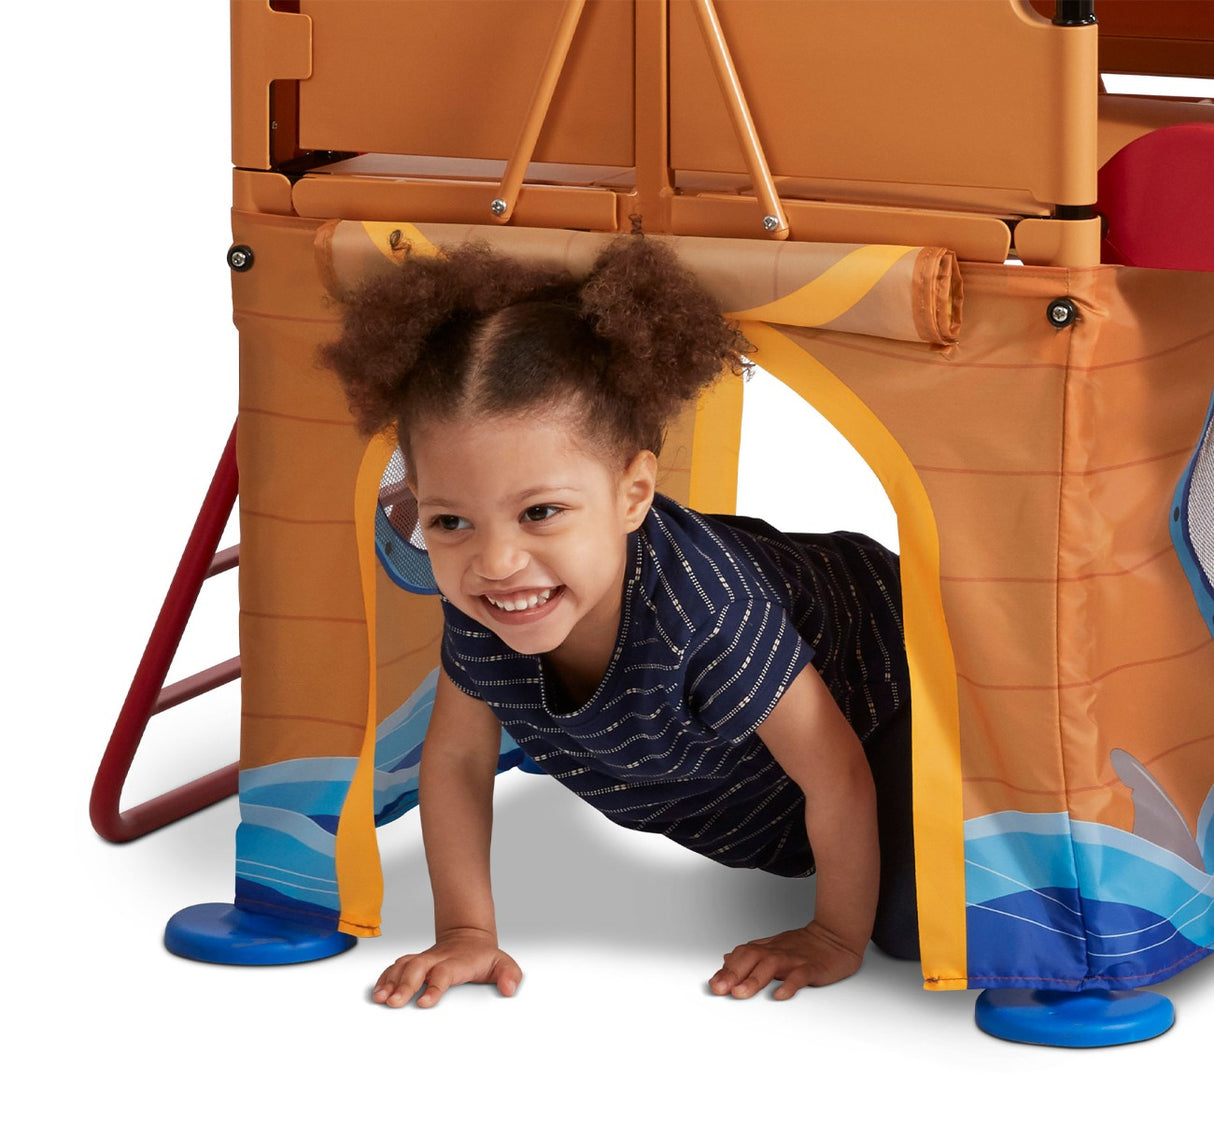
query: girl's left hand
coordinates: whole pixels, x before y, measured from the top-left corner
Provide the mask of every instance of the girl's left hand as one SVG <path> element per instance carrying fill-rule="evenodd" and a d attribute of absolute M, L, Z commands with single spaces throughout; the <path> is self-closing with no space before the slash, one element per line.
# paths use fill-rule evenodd
<path fill-rule="evenodd" d="M 747 998 L 763 990 L 773 979 L 783 982 L 773 993 L 776 1000 L 788 999 L 803 987 L 821 987 L 849 977 L 859 969 L 863 958 L 863 947 L 857 952 L 824 927 L 812 922 L 806 927 L 787 931 L 741 945 L 725 955 L 723 967 L 710 979 L 709 986 L 713 994 Z"/>

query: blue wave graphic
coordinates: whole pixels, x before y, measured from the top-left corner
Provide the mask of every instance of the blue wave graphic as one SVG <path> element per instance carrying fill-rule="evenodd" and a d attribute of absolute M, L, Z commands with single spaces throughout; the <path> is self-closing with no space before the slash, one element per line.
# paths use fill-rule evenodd
<path fill-rule="evenodd" d="M 1205 868 L 1214 872 L 1214 788 L 1212 788 L 1204 802 L 1198 818 L 1195 835 L 1195 839 L 1202 854 Z"/>
<path fill-rule="evenodd" d="M 1214 874 L 1214 813 L 1214 789 L 1200 812 L 1194 838 L 1205 869 L 1143 838 L 1109 826 L 1072 820 L 1065 814 L 1000 813 L 966 822 L 965 833 L 969 982 L 972 987 L 1029 987 L 1067 991 L 1132 988 L 1161 981 L 1210 953 L 1214 943 Z M 337 824 L 357 762 L 352 758 L 290 759 L 240 774 L 241 820 L 236 839 L 236 902 L 249 910 L 336 923 L 340 909 L 334 854 Z M 376 731 L 374 810 L 377 826 L 395 820 L 417 804 L 417 784 L 422 745 L 433 703 L 437 669 Z M 538 769 L 510 737 L 502 735 L 498 772 L 517 766 L 529 771 Z"/>
<path fill-rule="evenodd" d="M 971 987 L 1029 987 L 1070 991 L 1132 988 L 1164 980 L 1209 954 L 1214 946 L 1214 876 L 1147 840 L 1111 826 L 1072 820 L 1066 815 L 1007 812 L 966 823 L 967 931 Z M 1202 843 L 1203 854 L 1210 867 L 1208 843 Z"/>
<path fill-rule="evenodd" d="M 255 913 L 306 922 L 316 926 L 336 928 L 340 915 L 339 909 L 314 905 L 306 905 L 292 896 L 279 892 L 259 882 L 247 880 L 238 875 L 236 881 L 236 899 L 241 909 Z"/>
<path fill-rule="evenodd" d="M 236 832 L 236 903 L 253 911 L 311 916 L 336 923 L 340 910 L 335 864 L 336 828 L 358 760 L 350 757 L 292 759 L 240 772 L 241 823 Z M 432 709 L 438 670 L 434 670 L 403 705 L 380 724 L 376 731 L 374 810 L 376 826 L 392 822 L 417 805 L 418 775 L 423 741 Z M 499 754 L 499 773 L 516 766 L 534 770 L 534 765 L 504 732 Z"/>

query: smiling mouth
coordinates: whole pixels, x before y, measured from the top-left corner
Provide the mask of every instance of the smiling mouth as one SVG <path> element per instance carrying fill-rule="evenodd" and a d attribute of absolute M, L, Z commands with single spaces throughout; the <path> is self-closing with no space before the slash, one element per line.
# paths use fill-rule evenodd
<path fill-rule="evenodd" d="M 508 596 L 494 597 L 486 594 L 483 597 L 489 605 L 499 611 L 509 614 L 523 613 L 537 609 L 547 604 L 562 588 L 558 586 L 540 591 L 513 594 Z"/>

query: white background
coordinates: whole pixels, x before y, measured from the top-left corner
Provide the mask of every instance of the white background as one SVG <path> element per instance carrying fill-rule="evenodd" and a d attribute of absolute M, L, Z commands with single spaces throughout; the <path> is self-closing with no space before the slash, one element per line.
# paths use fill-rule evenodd
<path fill-rule="evenodd" d="M 5 958 L 0 1013 L 11 1034 L 0 1099 L 52 1118 L 110 1104 L 129 1118 L 244 1116 L 467 1116 L 505 1111 L 544 1117 L 769 1117 L 830 1109 L 850 1116 L 923 1110 L 944 1117 L 1082 1109 L 1090 1116 L 1129 1117 L 1171 1109 L 1207 1080 L 1214 1011 L 1214 968 L 1208 961 L 1160 988 L 1176 1000 L 1179 1023 L 1166 1037 L 1125 1050 L 1068 1052 L 1001 1044 L 972 1026 L 973 993 L 923 993 L 916 968 L 872 955 L 854 980 L 783 1003 L 710 998 L 704 982 L 734 943 L 805 921 L 807 886 L 725 869 L 607 825 L 544 779 L 513 774 L 502 781 L 495 858 L 503 938 L 528 975 L 515 1000 L 470 988 L 454 992 L 434 1011 L 388 1011 L 369 1004 L 368 986 L 388 960 L 429 938 L 429 902 L 415 814 L 380 834 L 388 883 L 384 937 L 326 963 L 273 969 L 216 968 L 171 957 L 159 941 L 168 915 L 195 902 L 232 899 L 234 801 L 124 847 L 101 842 L 87 823 L 89 784 L 236 410 L 236 365 L 227 265 L 229 185 L 227 4 L 207 3 L 15 4 L 6 16 L 4 67 L 7 312 L 3 458 L 7 740 Z M 890 539 L 888 508 L 839 452 L 791 479 L 756 458 L 743 480 L 747 506 L 802 529 L 850 524 Z M 127 804 L 235 758 L 237 697 L 233 687 L 154 722 L 128 786 Z M 178 662 L 183 673 L 235 654 L 234 578 L 213 580 Z M 747 416 L 767 447 L 787 445 L 770 433 L 785 411 L 778 401 Z M 817 526 L 821 478 L 843 509 Z"/>

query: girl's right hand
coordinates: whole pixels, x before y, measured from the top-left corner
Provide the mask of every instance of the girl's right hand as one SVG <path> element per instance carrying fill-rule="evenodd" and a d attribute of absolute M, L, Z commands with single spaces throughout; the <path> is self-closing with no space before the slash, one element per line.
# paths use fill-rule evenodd
<path fill-rule="evenodd" d="M 420 991 L 415 1004 L 420 1008 L 433 1007 L 450 986 L 466 983 L 494 983 L 504 996 L 513 996 L 522 978 L 522 972 L 517 963 L 497 946 L 495 938 L 487 932 L 479 930 L 462 930 L 446 933 L 429 949 L 421 953 L 402 956 L 381 975 L 372 994 L 373 1001 L 393 1007 L 402 1007 Z"/>

